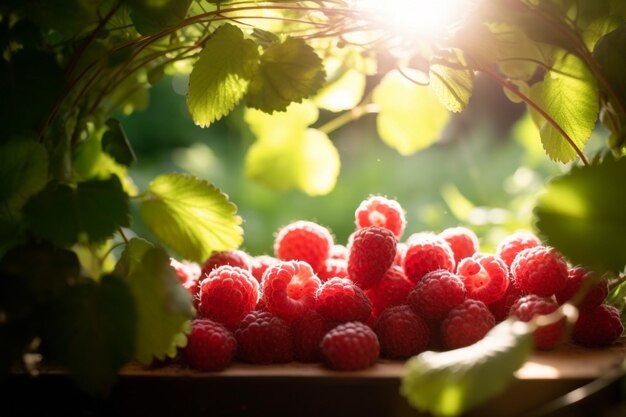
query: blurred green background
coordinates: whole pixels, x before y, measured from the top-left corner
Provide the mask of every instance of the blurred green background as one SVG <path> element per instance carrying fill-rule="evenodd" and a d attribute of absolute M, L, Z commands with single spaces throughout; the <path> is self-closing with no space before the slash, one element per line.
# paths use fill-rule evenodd
<path fill-rule="evenodd" d="M 164 172 L 184 172 L 199 176 L 215 184 L 230 196 L 244 220 L 245 239 L 243 249 L 254 255 L 272 253 L 273 236 L 281 226 L 299 219 L 312 220 L 331 228 L 338 243 L 345 243 L 354 226 L 354 210 L 369 194 L 379 194 L 397 199 L 406 210 L 408 223 L 404 239 L 414 232 L 427 231 L 439 232 L 447 227 L 462 225 L 472 228 L 479 236 L 483 251 L 493 251 L 497 242 L 507 234 L 519 228 L 532 228 L 532 206 L 548 178 L 565 170 L 565 166 L 549 160 L 543 151 L 537 132 L 521 106 L 510 103 L 498 88 L 485 79 L 478 79 L 471 102 L 464 112 L 453 117 L 440 140 L 434 145 L 409 157 L 403 157 L 380 141 L 376 133 L 375 118 L 367 116 L 334 132 L 330 136 L 340 153 L 342 165 L 336 188 L 327 196 L 311 197 L 297 190 L 283 192 L 272 190 L 245 177 L 243 168 L 245 154 L 254 139 L 244 122 L 241 108 L 206 130 L 194 125 L 187 111 L 184 97 L 188 80 L 184 74 L 165 78 L 151 89 L 148 108 L 120 118 L 139 160 L 130 173 L 141 191 L 153 177 Z M 134 228 L 140 235 L 149 236 L 134 207 Z M 586 148 L 600 147 L 600 135 L 594 135 Z M 327 113 L 321 115 L 319 125 L 334 115 Z"/>

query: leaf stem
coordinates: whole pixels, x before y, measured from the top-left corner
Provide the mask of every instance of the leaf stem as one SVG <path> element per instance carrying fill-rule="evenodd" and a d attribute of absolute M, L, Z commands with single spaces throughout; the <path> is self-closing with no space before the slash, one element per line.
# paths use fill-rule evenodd
<path fill-rule="evenodd" d="M 122 227 L 120 227 L 119 226 L 118 231 L 120 235 L 124 241 L 127 246 L 129 243 L 129 241 L 124 232 Z"/>
<path fill-rule="evenodd" d="M 368 114 L 375 113 L 379 112 L 377 104 L 369 103 L 370 104 L 365 104 L 355 107 L 349 111 L 344 112 L 338 116 L 332 119 L 316 129 L 326 134 L 329 134 L 336 130 L 353 121 L 357 120 L 363 116 Z"/>
<path fill-rule="evenodd" d="M 553 118 L 536 103 L 524 94 L 509 81 L 500 77 L 492 71 L 484 69 L 482 71 L 504 88 L 505 88 L 518 97 L 536 111 L 553 127 L 554 127 L 569 144 L 579 157 L 585 166 L 589 166 L 589 162 L 588 160 L 582 151 L 573 140 Z"/>

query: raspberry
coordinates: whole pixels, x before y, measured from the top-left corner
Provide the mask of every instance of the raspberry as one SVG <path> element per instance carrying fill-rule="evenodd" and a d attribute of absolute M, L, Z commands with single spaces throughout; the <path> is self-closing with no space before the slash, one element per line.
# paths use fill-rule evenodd
<path fill-rule="evenodd" d="M 186 261 L 180 262 L 173 258 L 170 258 L 170 266 L 173 268 L 180 279 L 183 285 L 193 297 L 194 307 L 197 307 L 197 303 L 198 299 L 197 296 L 199 285 L 199 279 L 201 275 L 201 269 L 199 265 L 195 263 Z"/>
<path fill-rule="evenodd" d="M 338 370 L 358 370 L 367 368 L 375 363 L 379 357 L 380 347 L 377 337 L 370 327 L 360 322 L 348 322 L 337 326 L 326 334 L 321 343 L 321 348 L 324 359 L 330 368 Z"/>
<path fill-rule="evenodd" d="M 556 299 L 559 304 L 563 304 L 573 298 L 585 281 L 593 279 L 593 274 L 581 267 L 569 268 L 567 280 L 564 287 L 555 294 Z M 603 303 L 608 294 L 608 282 L 605 280 L 601 280 L 592 287 L 578 306 L 580 310 L 584 310 L 596 307 Z"/>
<path fill-rule="evenodd" d="M 277 258 L 284 261 L 295 260 L 307 261 L 314 270 L 318 270 L 329 256 L 330 249 L 333 245 L 333 238 L 329 231 L 324 227 L 315 223 L 307 221 L 297 221 L 282 228 L 277 235 L 274 244 L 274 250 Z"/>
<path fill-rule="evenodd" d="M 372 309 L 371 303 L 361 288 L 348 279 L 342 278 L 332 278 L 324 283 L 320 288 L 317 295 L 318 301 L 317 311 L 329 320 L 339 322 L 360 321 L 365 322 L 370 318 Z"/>
<path fill-rule="evenodd" d="M 239 345 L 238 356 L 246 362 L 264 364 L 288 362 L 292 360 L 292 345 L 290 329 L 286 321 L 266 311 L 254 311 L 245 316 L 235 333 Z"/>
<path fill-rule="evenodd" d="M 397 201 L 388 199 L 381 196 L 371 196 L 366 200 L 362 201 L 355 213 L 356 220 L 355 221 L 357 228 L 362 228 L 372 226 L 382 227 L 388 229 L 398 238 L 400 238 L 406 225 L 405 212 Z"/>
<path fill-rule="evenodd" d="M 511 307 L 516 301 L 525 295 L 527 295 L 527 293 L 523 291 L 518 287 L 513 279 L 509 275 L 509 285 L 503 297 L 495 302 L 488 305 L 489 308 L 496 320 L 496 322 L 500 322 L 508 318 Z"/>
<path fill-rule="evenodd" d="M 518 286 L 524 291 L 546 297 L 549 297 L 557 292 L 561 291 L 565 285 L 568 275 L 568 267 L 566 263 L 556 250 L 552 248 L 543 246 L 537 246 L 527 249 L 525 249 L 518 254 L 511 267 L 511 271 Z"/>
<path fill-rule="evenodd" d="M 396 255 L 394 259 L 393 265 L 399 266 L 401 267 L 408 245 L 404 243 L 398 242 L 396 248 Z"/>
<path fill-rule="evenodd" d="M 501 259 L 496 256 L 486 254 L 476 253 L 470 258 L 463 259 L 457 268 L 457 273 L 463 282 L 467 291 L 467 297 L 482 301 L 487 304 L 493 303 L 503 297 L 509 285 L 508 268 Z"/>
<path fill-rule="evenodd" d="M 265 255 L 261 255 L 252 258 L 251 268 L 251 272 L 255 279 L 260 283 L 261 283 L 264 272 L 271 266 L 279 262 L 279 260 L 271 256 Z"/>
<path fill-rule="evenodd" d="M 291 327 L 293 342 L 293 353 L 296 360 L 303 362 L 316 362 L 322 360 L 320 344 L 325 334 L 335 326 L 335 324 L 327 320 L 316 311 L 310 310 L 298 317 L 291 323 Z"/>
<path fill-rule="evenodd" d="M 455 349 L 468 346 L 482 339 L 495 324 L 495 319 L 487 307 L 483 302 L 471 299 L 467 299 L 461 304 L 452 309 L 441 325 L 441 334 L 444 345 L 447 349 Z"/>
<path fill-rule="evenodd" d="M 409 293 L 413 288 L 413 284 L 409 281 L 401 268 L 397 266 L 393 266 L 387 270 L 381 281 L 374 287 L 365 291 L 372 304 L 373 312 L 374 316 L 378 316 L 382 311 L 390 307 L 398 305 L 405 304 Z"/>
<path fill-rule="evenodd" d="M 229 327 L 237 326 L 245 315 L 254 309 L 259 298 L 258 283 L 247 270 L 226 265 L 213 270 L 200 284 L 200 296 L 199 313 L 200 317 L 210 318 Z"/>
<path fill-rule="evenodd" d="M 382 355 L 389 358 L 406 358 L 422 352 L 427 348 L 430 338 L 430 333 L 427 325 L 424 320 L 414 313 L 408 305 L 391 307 L 382 312 L 375 325 L 374 329 L 379 341 Z"/>
<path fill-rule="evenodd" d="M 540 239 L 530 232 L 524 230 L 520 230 L 510 235 L 501 241 L 497 246 L 496 255 L 502 259 L 509 268 L 511 267 L 518 253 L 525 249 L 542 245 Z"/>
<path fill-rule="evenodd" d="M 618 340 L 624 329 L 620 319 L 620 313 L 618 309 L 612 306 L 603 304 L 588 310 L 581 311 L 578 319 L 573 328 L 572 337 L 573 341 L 578 344 L 589 347 L 598 347 L 607 346 Z"/>
<path fill-rule="evenodd" d="M 351 280 L 364 289 L 372 288 L 383 276 L 392 264 L 396 255 L 396 240 L 393 234 L 390 230 L 383 228 L 374 226 L 370 226 L 358 230 L 354 235 L 349 249 L 348 268 L 348 274 Z"/>
<path fill-rule="evenodd" d="M 523 322 L 528 322 L 536 315 L 546 315 L 551 313 L 558 309 L 558 305 L 548 298 L 544 298 L 536 295 L 527 295 L 516 301 L 511 307 L 510 312 L 510 316 L 514 317 Z M 565 320 L 563 319 L 555 323 L 545 326 L 538 327 L 533 334 L 535 347 L 544 350 L 549 350 L 553 349 L 560 343 L 563 338 L 565 330 Z"/>
<path fill-rule="evenodd" d="M 324 265 L 321 269 L 317 271 L 318 276 L 322 282 L 324 282 L 330 279 L 335 277 L 344 278 L 348 278 L 347 264 L 347 260 L 332 258 L 328 258 L 324 263 Z"/>
<path fill-rule="evenodd" d="M 223 369 L 228 365 L 236 353 L 237 347 L 237 342 L 232 333 L 221 325 L 209 319 L 196 319 L 192 321 L 192 328 L 191 333 L 187 336 L 188 341 L 186 346 L 183 351 L 183 355 L 190 366 L 196 369 L 207 371 L 215 371 Z"/>
<path fill-rule="evenodd" d="M 300 315 L 307 310 L 315 308 L 316 302 L 316 293 L 321 283 L 307 262 L 297 261 L 290 261 L 288 262 L 280 262 L 274 265 L 270 266 L 264 274 L 262 282 L 262 291 L 266 310 L 276 315 L 289 321 Z"/>
<path fill-rule="evenodd" d="M 470 257 L 479 250 L 479 242 L 477 237 L 473 231 L 464 227 L 455 227 L 453 228 L 448 228 L 439 234 L 439 237 L 443 238 L 450 246 L 454 254 L 454 258 L 456 263 L 460 262 L 462 259 Z"/>
<path fill-rule="evenodd" d="M 425 275 L 417 284 L 407 299 L 407 304 L 421 317 L 431 320 L 437 320 L 445 318 L 450 311 L 465 300 L 466 296 L 466 290 L 460 278 L 454 273 L 444 270 L 436 270 Z"/>
<path fill-rule="evenodd" d="M 206 277 L 213 270 L 220 266 L 227 265 L 240 268 L 251 272 L 252 266 L 251 268 L 252 260 L 249 254 L 239 250 L 231 250 L 233 251 L 216 252 L 207 259 L 202 267 L 202 277 Z"/>
<path fill-rule="evenodd" d="M 348 256 L 348 250 L 345 245 L 336 244 L 331 247 L 331 248 L 329 252 L 329 258 L 331 259 L 346 260 L 347 262 Z"/>
<path fill-rule="evenodd" d="M 403 264 L 403 268 L 407 277 L 411 282 L 416 283 L 425 275 L 430 272 L 440 269 L 454 271 L 455 267 L 454 254 L 445 240 L 434 235 L 428 234 L 423 234 L 415 238 L 410 242 L 404 257 Z"/>

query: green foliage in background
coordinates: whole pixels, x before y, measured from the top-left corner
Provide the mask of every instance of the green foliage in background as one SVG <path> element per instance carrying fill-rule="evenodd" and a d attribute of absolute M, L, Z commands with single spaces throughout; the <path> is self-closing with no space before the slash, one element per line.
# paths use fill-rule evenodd
<path fill-rule="evenodd" d="M 187 73 L 186 108 L 196 125 L 208 127 L 230 115 L 250 129 L 239 159 L 229 162 L 258 183 L 240 192 L 237 201 L 259 198 L 267 212 L 286 209 L 272 200 L 264 187 L 313 196 L 328 196 L 351 189 L 338 180 L 352 161 L 344 159 L 333 137 L 337 130 L 360 118 L 365 126 L 374 127 L 389 150 L 367 141 L 371 134 L 350 145 L 405 155 L 413 176 L 421 169 L 442 170 L 447 152 L 444 144 L 428 149 L 475 98 L 479 77 L 486 77 L 503 89 L 510 100 L 528 107 L 537 141 L 551 160 L 570 164 L 566 173 L 552 182 L 536 208 L 538 232 L 572 261 L 600 272 L 622 272 L 626 261 L 620 238 L 609 237 L 623 227 L 623 216 L 615 209 L 625 199 L 618 178 L 624 175 L 622 158 L 626 144 L 626 90 L 624 76 L 625 11 L 620 0 L 599 0 L 591 4 L 574 0 L 500 0 L 468 1 L 466 11 L 437 34 L 398 33 L 353 2 L 118 0 L 7 0 L 0 5 L 0 256 L 0 343 L 8 354 L 0 359 L 0 375 L 7 372 L 40 343 L 45 354 L 67 368 L 80 385 L 94 393 L 107 391 L 118 369 L 131 358 L 146 363 L 172 355 L 185 343 L 193 310 L 161 244 L 178 256 L 201 262 L 214 251 L 233 249 L 242 244 L 241 216 L 229 197 L 214 184 L 193 175 L 155 173 L 156 178 L 141 179 L 139 188 L 131 175 L 137 154 L 120 118 L 147 107 L 150 87 L 161 80 Z M 503 361 L 480 401 L 496 393 L 525 354 L 520 343 L 490 356 L 473 355 L 461 367 L 467 380 Z M 441 204 L 461 220 L 479 224 L 480 208 L 461 186 L 417 178 L 403 185 L 416 196 L 423 185 L 441 194 Z M 614 156 L 592 158 L 587 149 L 598 119 L 606 130 L 601 148 Z M 409 384 L 419 386 L 442 359 L 434 356 L 412 371 Z M 390 174 L 387 165 L 359 180 L 374 192 L 396 192 L 373 189 L 379 178 Z M 415 399 L 418 406 L 454 415 L 477 404 L 459 400 L 457 408 L 444 410 Z M 76 352 L 78 344 L 108 340 L 91 351 L 93 364 Z M 328 197 L 326 211 L 336 217 L 345 205 Z M 155 243 L 133 238 L 135 230 L 148 230 Z M 593 245 L 571 247 L 592 229 Z M 192 160 L 207 149 L 191 147 L 185 160 Z M 75 329 L 77 333 L 71 344 L 59 341 Z M 138 213 L 143 229 L 131 223 L 131 213 Z M 431 386 L 434 391 L 448 392 L 448 383 Z M 434 158 L 430 163 L 414 153 L 421 150 Z M 88 318 L 101 325 L 94 329 L 82 320 Z M 119 303 L 120 311 L 111 311 L 109 303 Z M 525 172 L 510 168 L 522 181 Z M 561 199 L 579 203 L 565 207 Z M 482 212 L 484 219 L 499 216 Z M 235 182 L 224 181 L 227 191 Z"/>

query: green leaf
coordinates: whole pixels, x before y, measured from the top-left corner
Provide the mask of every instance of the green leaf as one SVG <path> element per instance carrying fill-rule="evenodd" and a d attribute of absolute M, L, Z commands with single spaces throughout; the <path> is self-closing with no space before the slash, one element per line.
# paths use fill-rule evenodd
<path fill-rule="evenodd" d="M 620 159 L 616 161 L 607 157 L 604 162 L 587 167 L 575 167 L 567 174 L 556 178 L 548 184 L 546 193 L 539 199 L 535 212 L 537 228 L 547 243 L 555 247 L 573 264 L 580 264 L 601 272 L 608 270 L 620 272 L 626 264 L 626 193 L 621 181 L 626 175 L 626 159 Z"/>
<path fill-rule="evenodd" d="M 626 108 L 626 77 L 624 77 L 623 69 L 626 68 L 626 58 L 625 54 L 617 52 L 626 50 L 626 23 L 622 23 L 617 29 L 602 37 L 597 43 L 593 51 L 593 55 L 601 69 L 609 84 L 614 91 L 623 108 Z"/>
<path fill-rule="evenodd" d="M 44 147 L 33 140 L 24 139 L 15 140 L 0 144 L 0 182 L 0 217 L 11 218 L 17 217 L 22 207 L 31 196 L 43 189 L 47 181 L 48 171 L 48 155 Z"/>
<path fill-rule="evenodd" d="M 257 110 L 247 109 L 245 118 L 258 140 L 250 148 L 246 156 L 246 175 L 270 187 L 283 190 L 298 188 L 310 195 L 325 195 L 334 188 L 339 171 L 340 163 L 338 152 L 328 137 L 320 131 L 308 128 L 317 118 L 318 110 L 309 100 L 301 104 L 291 104 L 286 112 L 269 115 Z"/>
<path fill-rule="evenodd" d="M 140 239 L 132 239 L 124 251 L 116 268 L 116 273 L 124 278 L 134 296 L 137 314 L 137 328 L 135 342 L 135 358 L 145 364 L 149 364 L 155 358 L 160 360 L 176 356 L 177 348 L 186 345 L 186 337 L 184 333 L 190 330 L 189 320 L 193 318 L 194 313 L 189 292 L 180 284 L 180 280 L 169 264 L 169 256 L 162 248 L 154 247 L 149 243 Z"/>
<path fill-rule="evenodd" d="M 192 176 L 177 174 L 164 174 L 153 180 L 141 201 L 140 213 L 144 222 L 157 237 L 183 258 L 202 263 L 215 251 L 223 251 L 235 249 L 242 243 L 242 230 L 240 226 L 242 219 L 236 214 L 237 208 L 218 188 L 204 180 Z"/>
<path fill-rule="evenodd" d="M 599 110 L 599 103 L 598 90 L 594 78 L 585 65 L 579 58 L 572 54 L 561 53 L 554 65 L 554 69 L 545 75 L 544 82 L 533 85 L 530 90 L 530 98 L 544 110 L 570 137 L 579 149 L 583 150 L 595 126 Z M 574 160 L 577 156 L 576 152 L 561 134 L 549 123 L 543 120 L 539 128 L 543 146 L 548 156 L 553 160 L 565 163 Z"/>
<path fill-rule="evenodd" d="M 513 374 L 525 361 L 532 351 L 532 338 L 527 326 L 520 322 L 505 321 L 494 328 L 480 341 L 468 347 L 445 352 L 425 352 L 407 361 L 407 370 L 402 381 L 401 392 L 413 407 L 440 416 L 457 416 L 483 403 L 503 391 L 513 379 Z"/>
<path fill-rule="evenodd" d="M 120 123 L 118 119 L 110 118 L 106 123 L 108 129 L 104 134 L 102 138 L 102 150 L 112 156 L 115 161 L 124 166 L 129 166 L 136 161 L 136 156 Z"/>
<path fill-rule="evenodd" d="M 300 103 L 303 99 L 313 95 L 322 87 L 325 77 L 325 72 L 321 60 L 310 46 L 300 39 L 292 38 L 287 38 L 284 42 L 272 44 L 266 48 L 260 59 L 258 71 L 250 83 L 246 100 L 248 106 L 269 113 L 276 111 L 285 111 L 291 102 Z"/>
<path fill-rule="evenodd" d="M 437 140 L 449 120 L 449 113 L 440 103 L 438 98 L 432 89 L 417 85 L 404 77 L 397 71 L 388 72 L 373 92 L 373 100 L 379 107 L 379 114 L 377 120 L 378 131 L 383 141 L 403 155 L 409 155 L 429 146 Z M 406 70 L 406 71 L 410 77 L 412 71 Z M 402 100 L 397 99 L 402 96 Z"/>
<path fill-rule="evenodd" d="M 44 28 L 56 30 L 68 38 L 79 34 L 83 32 L 87 29 L 95 27 L 98 22 L 99 14 L 106 15 L 109 11 L 101 7 L 103 2 L 88 0 L 31 0 L 24 3 L 24 11 L 26 16 L 33 20 Z"/>
<path fill-rule="evenodd" d="M 351 109 L 357 106 L 362 99 L 366 84 L 366 78 L 363 72 L 357 70 L 349 67 L 344 67 L 341 59 L 333 58 L 325 60 L 325 64 L 326 71 L 329 76 L 327 83 L 319 92 L 314 99 L 316 105 L 326 110 L 337 112 Z"/>
<path fill-rule="evenodd" d="M 219 27 L 205 44 L 197 62 L 196 62 L 190 75 L 189 90 L 187 101 L 189 110 L 195 123 L 204 128 L 229 113 L 244 95 L 248 87 L 249 81 L 258 69 L 259 52 L 257 46 L 253 41 L 244 39 L 242 31 L 233 25 L 226 24 Z"/>
<path fill-rule="evenodd" d="M 583 39 L 587 47 L 591 51 L 593 51 L 598 41 L 604 36 L 618 28 L 622 22 L 622 20 L 614 16 L 605 16 L 592 21 L 583 33 Z"/>
<path fill-rule="evenodd" d="M 50 350 L 52 356 L 62 364 L 81 388 L 93 394 L 105 395 L 115 381 L 119 369 L 133 357 L 137 318 L 133 296 L 127 284 L 119 278 L 110 275 L 102 278 L 101 282 L 86 281 L 70 288 L 54 307 L 45 323 L 43 342 Z"/>
<path fill-rule="evenodd" d="M 143 35 L 151 35 L 178 24 L 185 18 L 192 0 L 127 0 L 128 4 L 132 7 L 131 18 L 138 32 Z"/>
<path fill-rule="evenodd" d="M 430 68 L 430 85 L 442 104 L 450 111 L 455 112 L 461 112 L 468 104 L 472 93 L 474 76 L 470 70 L 456 69 L 441 65 L 432 65 Z"/>
<path fill-rule="evenodd" d="M 127 227 L 130 222 L 130 216 L 128 196 L 124 191 L 117 176 L 112 176 L 108 179 L 87 181 L 80 183 L 74 188 L 68 185 L 51 182 L 43 191 L 31 198 L 24 208 L 25 219 L 32 231 L 37 237 L 47 239 L 61 246 L 69 246 L 80 241 L 102 242 L 116 232 L 119 227 Z"/>

